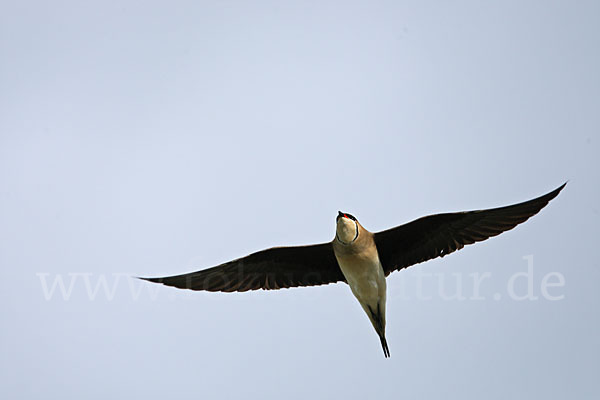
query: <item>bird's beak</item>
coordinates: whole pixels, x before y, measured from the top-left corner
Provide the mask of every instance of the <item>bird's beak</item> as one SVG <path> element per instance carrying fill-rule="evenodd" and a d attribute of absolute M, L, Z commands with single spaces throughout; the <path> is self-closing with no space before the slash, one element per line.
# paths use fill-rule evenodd
<path fill-rule="evenodd" d="M 344 217 L 344 213 L 343 213 L 340 211 L 338 211 L 338 215 L 337 217 L 338 219 Z"/>

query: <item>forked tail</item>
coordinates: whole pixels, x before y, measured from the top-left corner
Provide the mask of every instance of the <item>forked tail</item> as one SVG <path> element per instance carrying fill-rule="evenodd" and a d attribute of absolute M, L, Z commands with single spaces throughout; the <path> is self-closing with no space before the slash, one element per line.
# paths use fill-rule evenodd
<path fill-rule="evenodd" d="M 386 339 L 384 335 L 380 335 L 380 339 L 384 354 L 386 358 L 390 357 L 390 354 Z"/>
<path fill-rule="evenodd" d="M 390 358 L 390 354 L 385 335 L 385 328 L 383 320 L 383 316 L 380 309 L 379 302 L 375 313 L 372 308 L 368 306 L 374 326 L 376 331 L 379 336 L 383 351 L 386 358 Z"/>

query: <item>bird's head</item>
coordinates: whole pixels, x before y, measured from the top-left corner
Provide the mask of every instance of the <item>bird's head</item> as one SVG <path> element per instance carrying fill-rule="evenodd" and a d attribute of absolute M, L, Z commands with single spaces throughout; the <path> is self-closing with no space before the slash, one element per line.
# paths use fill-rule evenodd
<path fill-rule="evenodd" d="M 359 233 L 359 227 L 357 219 L 353 215 L 339 211 L 338 210 L 338 215 L 336 218 L 336 236 L 337 240 L 343 244 L 350 244 L 355 241 L 358 237 Z"/>

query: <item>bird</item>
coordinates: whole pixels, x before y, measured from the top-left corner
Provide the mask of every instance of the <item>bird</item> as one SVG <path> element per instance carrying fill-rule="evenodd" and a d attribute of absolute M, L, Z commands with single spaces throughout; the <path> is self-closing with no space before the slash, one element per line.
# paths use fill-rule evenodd
<path fill-rule="evenodd" d="M 385 359 L 391 356 L 386 338 L 386 278 L 393 272 L 439 257 L 443 257 L 466 246 L 496 236 L 517 226 L 536 214 L 561 192 L 566 183 L 546 194 L 528 201 L 497 208 L 429 215 L 390 229 L 373 233 L 364 228 L 353 214 L 337 211 L 335 236 L 331 242 L 301 246 L 273 247 L 200 271 L 165 277 L 139 277 L 144 280 L 182 289 L 216 292 L 243 292 L 261 289 L 266 290 L 323 285 L 345 281 L 367 315 L 380 340 Z"/>

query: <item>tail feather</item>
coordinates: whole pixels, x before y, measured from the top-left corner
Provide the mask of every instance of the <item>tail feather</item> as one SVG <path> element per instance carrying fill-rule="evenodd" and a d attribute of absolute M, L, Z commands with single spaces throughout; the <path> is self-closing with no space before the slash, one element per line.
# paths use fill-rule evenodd
<path fill-rule="evenodd" d="M 381 334 L 380 339 L 384 354 L 385 357 L 388 358 L 390 357 L 390 354 L 386 339 L 384 335 L 382 335 Z"/>
<path fill-rule="evenodd" d="M 383 320 L 383 315 L 382 315 L 379 303 L 377 305 L 377 312 L 374 312 L 372 308 L 369 305 L 368 308 L 371 314 L 371 318 L 376 331 L 379 336 L 384 354 L 385 357 L 387 358 L 391 357 L 385 336 L 385 326 Z"/>

